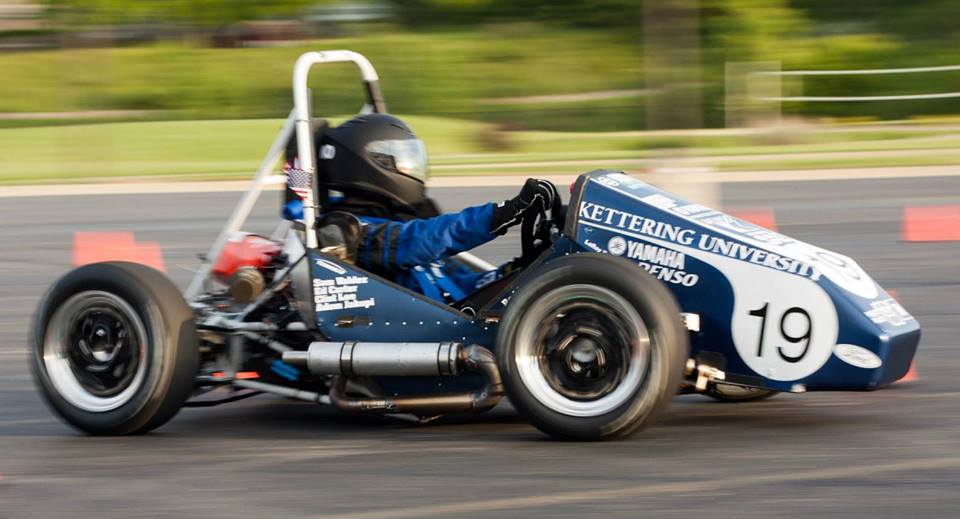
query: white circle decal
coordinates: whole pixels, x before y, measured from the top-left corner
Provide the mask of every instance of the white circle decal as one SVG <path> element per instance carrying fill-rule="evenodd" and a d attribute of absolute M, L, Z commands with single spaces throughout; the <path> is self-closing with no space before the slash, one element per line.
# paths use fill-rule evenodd
<path fill-rule="evenodd" d="M 816 372 L 829 360 L 836 342 L 839 326 L 836 310 L 830 298 L 823 289 L 811 280 L 746 263 L 726 260 L 721 268 L 733 288 L 735 301 L 731 325 L 731 332 L 736 349 L 745 364 L 761 376 L 780 381 L 793 381 L 802 379 Z"/>
<path fill-rule="evenodd" d="M 869 350 L 860 346 L 851 344 L 838 344 L 834 349 L 836 356 L 845 362 L 856 367 L 867 369 L 875 369 L 881 367 L 882 361 L 878 356 Z"/>
<path fill-rule="evenodd" d="M 609 240 L 608 245 L 608 252 L 613 255 L 620 256 L 626 252 L 627 248 L 627 244 L 624 238 L 620 236 L 614 236 Z"/>

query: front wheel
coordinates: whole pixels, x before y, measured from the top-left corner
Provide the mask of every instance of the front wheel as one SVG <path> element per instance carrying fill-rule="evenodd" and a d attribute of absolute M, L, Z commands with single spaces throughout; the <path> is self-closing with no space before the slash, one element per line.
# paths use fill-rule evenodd
<path fill-rule="evenodd" d="M 637 266 L 621 258 L 584 253 L 553 260 L 530 282 L 522 286 L 509 304 L 498 333 L 497 352 L 499 365 L 507 393 L 513 405 L 538 428 L 555 437 L 574 440 L 601 440 L 625 437 L 650 425 L 670 402 L 681 379 L 689 348 L 679 309 L 672 295 L 663 285 Z"/>
<path fill-rule="evenodd" d="M 121 262 L 107 262 L 83 266 L 67 274 L 52 287 L 40 303 L 30 334 L 31 366 L 37 385 L 48 404 L 67 422 L 79 429 L 92 434 L 118 435 L 143 433 L 160 426 L 174 416 L 192 392 L 199 361 L 193 314 L 174 285 L 160 273 L 143 265 Z"/>

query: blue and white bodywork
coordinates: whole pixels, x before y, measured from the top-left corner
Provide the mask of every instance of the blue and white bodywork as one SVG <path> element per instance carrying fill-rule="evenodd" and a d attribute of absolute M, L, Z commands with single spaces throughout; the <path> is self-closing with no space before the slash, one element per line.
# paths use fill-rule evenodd
<path fill-rule="evenodd" d="M 581 175 L 574 188 L 564 230 L 546 253 L 476 315 L 468 315 L 350 265 L 315 252 L 310 253 L 316 327 L 333 341 L 416 341 L 451 340 L 479 344 L 496 351 L 497 318 L 512 299 L 549 259 L 568 254 L 599 253 L 619 256 L 636 264 L 670 289 L 684 313 L 698 315 L 700 325 L 690 336 L 692 358 L 724 371 L 726 383 L 782 391 L 875 389 L 896 381 L 907 372 L 919 342 L 920 328 L 915 319 L 848 257 L 788 237 L 715 210 L 687 201 L 620 172 L 597 171 Z"/>
<path fill-rule="evenodd" d="M 707 207 L 688 202 L 622 173 L 596 171 L 580 177 L 567 216 L 566 235 L 583 249 L 624 257 L 634 262 L 669 287 L 684 311 L 700 315 L 700 330 L 691 337 L 692 356 L 721 354 L 728 382 L 784 391 L 813 390 L 869 390 L 897 381 L 907 372 L 921 336 L 918 322 L 850 258 L 779 234 Z"/>

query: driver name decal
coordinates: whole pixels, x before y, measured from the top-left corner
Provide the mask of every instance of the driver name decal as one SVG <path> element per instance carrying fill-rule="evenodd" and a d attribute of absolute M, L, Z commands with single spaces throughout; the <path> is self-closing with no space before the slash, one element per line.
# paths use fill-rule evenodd
<path fill-rule="evenodd" d="M 321 279 L 317 278 L 313 280 L 314 304 L 318 312 L 359 308 L 370 308 L 375 306 L 375 298 L 358 299 L 360 286 L 368 283 L 368 277 L 351 275 L 352 276 L 337 276 L 332 279 Z"/>

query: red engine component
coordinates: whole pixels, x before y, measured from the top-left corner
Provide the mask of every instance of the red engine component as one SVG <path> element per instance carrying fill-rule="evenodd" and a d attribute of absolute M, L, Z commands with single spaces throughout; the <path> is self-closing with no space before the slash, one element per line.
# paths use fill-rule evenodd
<path fill-rule="evenodd" d="M 244 267 L 252 267 L 260 270 L 269 265 L 280 252 L 282 248 L 280 244 L 258 235 L 247 234 L 228 240 L 212 269 L 212 274 L 224 282 L 228 282 L 238 270 Z"/>

